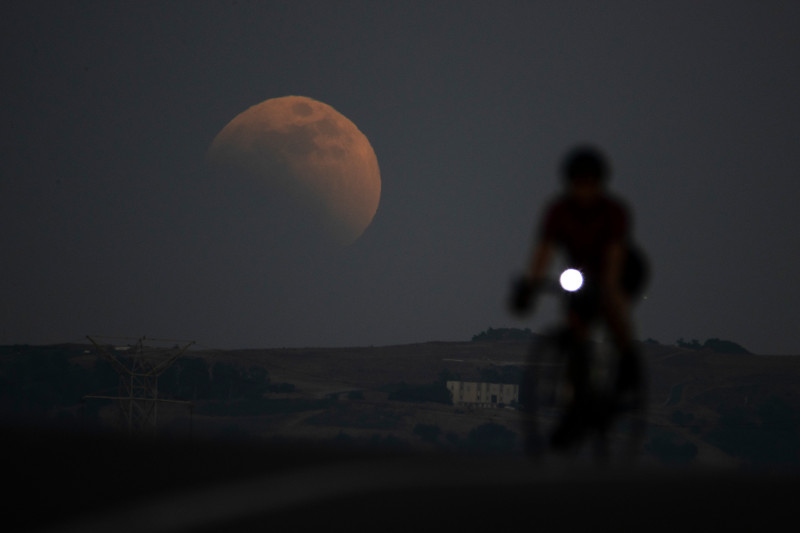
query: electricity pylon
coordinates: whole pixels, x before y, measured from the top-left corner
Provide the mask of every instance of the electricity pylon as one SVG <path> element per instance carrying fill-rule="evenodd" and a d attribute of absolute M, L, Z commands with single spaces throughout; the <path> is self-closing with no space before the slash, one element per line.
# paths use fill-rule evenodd
<path fill-rule="evenodd" d="M 115 400 L 119 408 L 121 426 L 132 436 L 155 436 L 157 432 L 158 403 L 182 404 L 191 406 L 191 402 L 165 399 L 158 396 L 158 377 L 172 365 L 195 341 L 190 341 L 181 348 L 177 343 L 171 348 L 155 348 L 144 346 L 145 337 L 139 338 L 135 346 L 124 351 L 122 356 L 115 356 L 91 337 L 87 336 L 99 353 L 119 375 L 119 392 L 117 397 L 109 396 L 88 395 L 83 398 Z M 155 342 L 159 339 L 149 339 Z"/>

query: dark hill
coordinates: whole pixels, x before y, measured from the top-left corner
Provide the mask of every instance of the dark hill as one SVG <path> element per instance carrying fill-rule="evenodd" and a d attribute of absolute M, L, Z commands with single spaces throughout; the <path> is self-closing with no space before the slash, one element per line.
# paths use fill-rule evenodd
<path fill-rule="evenodd" d="M 406 527 L 422 519 L 433 525 L 511 524 L 523 519 L 545 531 L 614 524 L 612 529 L 669 531 L 686 525 L 743 530 L 782 523 L 796 495 L 800 420 L 800 357 L 719 353 L 652 344 L 644 344 L 650 385 L 649 434 L 638 468 L 594 470 L 585 460 L 532 462 L 520 453 L 519 413 L 512 409 L 456 407 L 421 395 L 447 379 L 480 380 L 487 376 L 509 376 L 527 360 L 529 341 L 502 341 L 430 343 L 384 347 L 190 351 L 162 376 L 159 392 L 166 398 L 192 400 L 194 412 L 159 410 L 161 438 L 136 440 L 102 429 L 113 419 L 114 403 L 80 402 L 84 394 L 117 392 L 117 374 L 85 345 L 0 347 L 0 403 L 4 412 L 3 443 L 9 465 L 5 480 L 15 489 L 5 498 L 6 521 L 11 531 L 74 523 L 74 531 L 145 530 L 178 531 L 250 530 L 281 525 L 298 527 L 345 522 L 352 527 Z"/>
<path fill-rule="evenodd" d="M 446 380 L 512 382 L 529 355 L 530 343 L 526 340 L 440 342 L 380 347 L 240 350 L 196 350 L 185 353 L 159 380 L 159 397 L 192 402 L 192 410 L 182 404 L 160 407 L 161 434 L 210 438 L 352 443 L 362 446 L 399 446 L 422 451 L 451 451 L 463 449 L 472 431 L 482 424 L 494 424 L 515 434 L 513 453 L 521 451 L 519 416 L 513 409 L 478 409 L 441 403 L 443 385 Z M 650 391 L 648 458 L 657 463 L 674 461 L 691 464 L 758 465 L 800 464 L 800 394 L 796 386 L 800 373 L 800 357 L 720 353 L 647 343 L 641 346 L 646 354 Z M 0 406 L 6 420 L 78 429 L 108 427 L 117 412 L 112 401 L 82 400 L 85 395 L 117 395 L 119 379 L 111 367 L 86 345 L 4 347 L 0 348 Z"/>

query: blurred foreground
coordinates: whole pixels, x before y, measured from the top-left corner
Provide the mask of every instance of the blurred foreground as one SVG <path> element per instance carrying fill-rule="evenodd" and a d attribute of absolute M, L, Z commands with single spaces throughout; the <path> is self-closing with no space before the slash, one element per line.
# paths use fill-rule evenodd
<path fill-rule="evenodd" d="M 775 530 L 794 517 L 794 505 L 799 494 L 798 475 L 695 468 L 630 467 L 594 467 L 563 463 L 536 464 L 520 456 L 374 451 L 304 445 L 269 445 L 171 440 L 137 441 L 108 434 L 89 435 L 53 430 L 14 430 L 6 426 L 3 432 L 7 486 L 12 488 L 4 499 L 5 531 L 72 531 L 89 532 L 264 531 L 290 527 L 299 530 L 312 527 L 359 530 L 368 527 L 401 531 L 420 527 L 465 528 L 521 526 L 539 531 L 575 531 L 579 527 L 619 531 L 674 531 L 680 528 L 746 531 Z"/>

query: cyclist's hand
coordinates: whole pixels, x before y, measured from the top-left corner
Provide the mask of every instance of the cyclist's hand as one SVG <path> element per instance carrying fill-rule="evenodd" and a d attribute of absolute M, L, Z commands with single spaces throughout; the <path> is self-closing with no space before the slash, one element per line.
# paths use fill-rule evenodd
<path fill-rule="evenodd" d="M 537 286 L 525 277 L 520 277 L 513 285 L 509 303 L 511 312 L 519 316 L 529 313 L 533 311 L 533 305 L 537 291 Z"/>

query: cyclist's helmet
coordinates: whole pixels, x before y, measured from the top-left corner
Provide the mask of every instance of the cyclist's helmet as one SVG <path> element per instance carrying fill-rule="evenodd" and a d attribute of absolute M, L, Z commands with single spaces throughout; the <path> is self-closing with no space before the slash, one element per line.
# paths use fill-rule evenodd
<path fill-rule="evenodd" d="M 591 146 L 578 146 L 570 151 L 564 158 L 562 166 L 562 175 L 566 181 L 570 181 L 576 177 L 589 175 L 597 177 L 600 181 L 606 182 L 610 174 L 610 168 L 606 157 L 600 150 Z"/>

